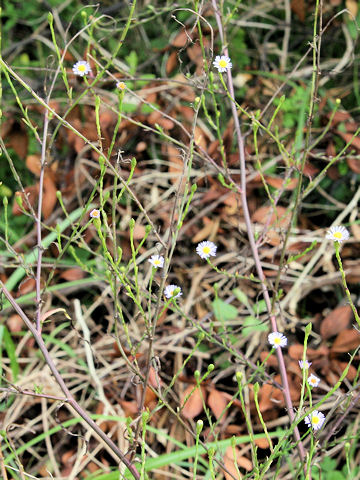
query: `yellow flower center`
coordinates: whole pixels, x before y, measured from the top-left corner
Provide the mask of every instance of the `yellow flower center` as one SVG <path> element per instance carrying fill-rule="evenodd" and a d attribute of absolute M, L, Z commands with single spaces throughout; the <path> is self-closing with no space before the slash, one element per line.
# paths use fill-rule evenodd
<path fill-rule="evenodd" d="M 343 238 L 343 234 L 342 233 L 338 231 L 339 232 L 335 232 L 333 235 L 334 237 L 338 239 L 342 239 Z"/>
<path fill-rule="evenodd" d="M 78 66 L 78 70 L 82 72 L 85 72 L 86 70 L 86 66 L 83 64 L 82 64 Z"/>
<path fill-rule="evenodd" d="M 95 210 L 95 212 L 94 210 L 92 214 L 94 218 L 99 217 L 100 212 L 98 210 Z"/>
<path fill-rule="evenodd" d="M 117 85 L 117 86 L 120 90 L 124 90 L 126 85 L 125 84 L 124 82 L 119 82 Z"/>
<path fill-rule="evenodd" d="M 226 68 L 227 66 L 227 61 L 223 59 L 219 61 L 219 66 L 222 68 Z"/>
<path fill-rule="evenodd" d="M 316 425 L 317 424 L 318 424 L 320 420 L 318 416 L 313 416 L 312 419 L 312 423 Z"/>
<path fill-rule="evenodd" d="M 204 248 L 203 246 L 203 253 L 208 254 L 210 253 L 210 248 L 209 246 L 205 246 Z"/>
<path fill-rule="evenodd" d="M 160 260 L 156 259 L 155 261 L 154 259 L 154 263 L 157 265 L 161 264 L 160 263 Z"/>
<path fill-rule="evenodd" d="M 274 343 L 279 345 L 281 343 L 281 339 L 279 337 L 275 337 L 274 342 Z"/>

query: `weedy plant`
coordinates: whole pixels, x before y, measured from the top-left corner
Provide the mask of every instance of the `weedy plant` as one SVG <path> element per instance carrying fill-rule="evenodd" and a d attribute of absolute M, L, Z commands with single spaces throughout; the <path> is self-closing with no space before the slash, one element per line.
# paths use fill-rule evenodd
<path fill-rule="evenodd" d="M 1 357 L 1 473 L 4 480 L 30 478 L 114 480 L 125 478 L 259 479 L 272 478 L 356 478 L 358 458 L 357 410 L 359 370 L 360 320 L 357 311 L 357 261 L 359 178 L 356 112 L 350 106 L 358 91 L 341 106 L 340 96 L 346 97 L 337 66 L 351 68 L 356 11 L 337 10 L 317 0 L 311 11 L 285 1 L 284 13 L 257 1 L 252 6 L 229 0 L 158 2 L 143 6 L 135 0 L 115 5 L 90 6 L 49 3 L 52 11 L 33 19 L 31 9 L 26 26 L 35 28 L 28 41 L 38 47 L 35 54 L 22 41 L 13 46 L 6 39 L 0 56 L 2 105 L 0 184 L 3 207 L 0 221 Z M 322 63 L 324 41 L 329 41 L 328 54 L 340 54 L 328 37 L 338 35 L 340 21 L 347 49 L 340 60 Z M 3 12 L 3 32 L 17 31 L 21 23 L 9 3 Z M 299 31 L 291 30 L 304 22 L 307 43 L 298 54 Z M 330 182 L 352 181 L 335 196 Z M 278 35 L 271 44 L 266 33 L 274 28 Z"/>

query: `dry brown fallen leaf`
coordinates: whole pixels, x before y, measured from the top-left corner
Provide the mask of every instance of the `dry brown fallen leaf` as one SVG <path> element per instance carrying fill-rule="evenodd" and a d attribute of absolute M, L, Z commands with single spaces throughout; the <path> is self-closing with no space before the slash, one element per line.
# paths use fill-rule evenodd
<path fill-rule="evenodd" d="M 266 358 L 266 364 L 267 366 L 276 367 L 278 366 L 278 361 L 276 355 L 272 354 L 274 355 L 267 356 L 269 355 L 269 352 L 265 350 L 260 353 L 260 358 L 263 363 Z"/>
<path fill-rule="evenodd" d="M 346 0 L 345 5 L 349 12 L 349 14 L 348 16 L 350 21 L 354 21 L 354 19 L 356 19 L 358 11 L 359 6 L 357 0 Z"/>
<path fill-rule="evenodd" d="M 186 105 L 182 105 L 180 104 L 175 106 L 177 110 L 183 118 L 190 122 L 192 122 L 195 114 L 194 109 Z"/>
<path fill-rule="evenodd" d="M 158 374 L 154 368 L 152 367 L 150 367 L 149 376 L 149 385 L 153 387 L 154 388 L 158 388 L 159 384 L 160 384 L 161 386 L 162 382 Z"/>
<path fill-rule="evenodd" d="M 331 361 L 331 367 L 332 371 L 337 373 L 338 375 L 337 381 L 331 384 L 333 384 L 337 382 L 345 369 L 347 368 L 348 368 L 348 374 L 347 372 L 346 378 L 351 382 L 353 382 L 357 376 L 357 369 L 354 365 L 350 365 L 349 368 L 348 367 L 348 363 L 346 362 L 342 362 L 335 359 Z"/>
<path fill-rule="evenodd" d="M 269 222 L 269 226 L 266 234 L 266 238 L 269 244 L 275 246 L 279 245 L 281 240 L 280 233 L 277 231 L 279 228 L 284 229 L 288 227 L 290 221 L 291 215 L 290 210 L 285 208 L 286 207 L 278 206 L 275 209 L 271 206 L 261 206 L 253 213 L 252 217 L 252 221 L 264 225 Z"/>
<path fill-rule="evenodd" d="M 274 404 L 271 400 L 271 395 L 273 390 L 273 386 L 269 383 L 264 383 L 261 387 L 259 391 L 259 408 L 261 412 L 264 412 L 272 408 L 273 408 Z"/>
<path fill-rule="evenodd" d="M 157 124 L 163 128 L 167 130 L 169 130 L 173 129 L 175 125 L 173 121 L 163 116 L 161 112 L 157 111 L 153 111 L 147 118 L 148 124 L 149 122 L 152 126 Z"/>
<path fill-rule="evenodd" d="M 341 111 L 337 111 L 334 113 L 332 112 L 327 114 L 326 116 L 329 120 L 332 116 L 332 121 L 331 125 L 332 127 L 340 123 L 348 121 L 354 122 L 349 112 L 339 110 Z"/>
<path fill-rule="evenodd" d="M 13 148 L 13 149 L 21 159 L 25 159 L 28 149 L 28 141 L 29 143 L 28 136 L 26 132 L 27 131 L 20 129 L 22 130 L 12 130 L 9 135 L 9 142 L 7 145 Z"/>
<path fill-rule="evenodd" d="M 144 238 L 146 231 L 144 226 L 139 224 L 135 224 L 133 231 L 133 236 L 134 240 L 141 240 Z M 125 233 L 124 231 L 126 237 L 130 238 L 130 232 L 126 230 Z"/>
<path fill-rule="evenodd" d="M 21 296 L 31 292 L 35 290 L 36 282 L 34 278 L 28 277 L 22 282 L 21 283 L 18 289 L 17 296 Z"/>
<path fill-rule="evenodd" d="M 278 205 L 275 209 L 271 206 L 262 206 L 255 211 L 252 216 L 252 221 L 259 223 L 264 224 L 268 222 L 268 218 L 270 217 L 269 225 L 272 226 L 274 225 L 284 227 L 288 225 L 290 218 L 291 212 L 284 207 Z"/>
<path fill-rule="evenodd" d="M 156 394 L 148 385 L 146 388 L 144 404 L 145 407 L 152 405 L 156 400 Z"/>
<path fill-rule="evenodd" d="M 215 221 L 211 221 L 205 222 L 204 220 L 205 226 L 200 230 L 193 236 L 192 241 L 193 243 L 197 243 L 202 241 L 206 239 L 213 238 L 218 230 L 219 224 L 219 220 L 218 217 Z"/>
<path fill-rule="evenodd" d="M 226 450 L 224 458 L 224 463 L 229 473 L 225 472 L 224 473 L 226 480 L 232 480 L 239 477 L 238 469 L 236 468 L 235 463 L 240 467 L 244 469 L 249 472 L 253 469 L 252 462 L 246 457 L 242 455 L 240 449 L 237 447 L 232 448 L 232 446 L 228 446 Z M 235 452 L 235 458 L 234 460 L 234 450 Z"/>
<path fill-rule="evenodd" d="M 191 60 L 197 65 L 195 73 L 198 75 L 202 74 L 203 68 L 203 57 L 202 50 L 200 45 L 197 43 L 187 47 L 186 51 L 190 59 Z M 204 39 L 206 38 L 205 36 Z"/>
<path fill-rule="evenodd" d="M 344 270 L 349 273 L 347 273 L 346 279 L 348 283 L 359 283 L 360 281 L 360 260 L 358 259 L 352 260 L 354 259 L 343 260 L 343 264 Z M 357 228 L 355 229 L 351 228 L 353 236 L 354 236 L 356 240 L 360 241 L 360 227 L 356 226 Z"/>
<path fill-rule="evenodd" d="M 358 158 L 349 156 L 346 160 L 349 167 L 354 173 L 359 174 L 360 172 L 360 162 Z"/>
<path fill-rule="evenodd" d="M 262 449 L 266 449 L 270 446 L 268 441 L 264 436 L 263 438 L 259 438 L 255 440 L 255 444 L 260 448 Z"/>
<path fill-rule="evenodd" d="M 23 321 L 19 315 L 17 314 L 13 314 L 7 319 L 6 324 L 8 328 L 11 333 L 16 333 L 21 331 L 24 325 Z"/>
<path fill-rule="evenodd" d="M 354 329 L 346 329 L 339 333 L 333 344 L 331 348 L 331 353 L 345 353 L 355 349 L 360 345 L 360 334 Z"/>
<path fill-rule="evenodd" d="M 311 162 L 307 161 L 304 166 L 303 170 L 304 176 L 305 174 L 308 178 L 312 179 L 312 177 L 316 175 L 319 171 L 319 168 L 314 166 Z"/>
<path fill-rule="evenodd" d="M 26 158 L 26 166 L 34 175 L 39 176 L 41 171 L 41 155 L 39 154 L 34 154 L 32 155 L 28 155 Z"/>
<path fill-rule="evenodd" d="M 169 163 L 168 171 L 172 174 L 170 180 L 172 184 L 176 184 L 180 181 L 183 176 L 184 164 L 184 160 L 179 150 L 175 147 L 171 145 L 166 145 L 166 153 L 168 157 Z M 182 187 L 186 186 L 185 185 L 184 180 L 183 183 Z"/>
<path fill-rule="evenodd" d="M 196 387 L 193 392 L 194 385 L 189 385 L 184 391 L 181 397 L 181 401 L 180 403 L 183 408 L 182 408 L 181 412 L 184 417 L 188 419 L 193 419 L 203 411 L 203 399 L 206 400 L 206 391 L 202 386 L 200 392 L 200 388 Z M 187 398 L 189 394 L 191 397 Z"/>
<path fill-rule="evenodd" d="M 196 125 L 194 128 L 194 139 L 197 145 L 203 149 L 206 150 L 207 148 L 207 136 L 203 129 L 200 127 Z"/>
<path fill-rule="evenodd" d="M 292 0 L 291 3 L 291 9 L 298 17 L 301 22 L 305 22 L 306 14 L 306 7 L 305 0 Z"/>
<path fill-rule="evenodd" d="M 119 402 L 121 406 L 124 411 L 125 416 L 128 417 L 134 418 L 138 416 L 138 407 L 136 402 L 135 401 L 131 401 L 121 400 L 120 398 Z"/>
<path fill-rule="evenodd" d="M 323 339 L 326 340 L 344 330 L 349 326 L 351 318 L 353 317 L 353 314 L 350 305 L 344 305 L 334 309 L 333 311 L 322 320 L 320 327 L 320 333 Z"/>
<path fill-rule="evenodd" d="M 187 43 L 191 42 L 192 37 L 194 33 L 190 30 L 185 30 L 183 27 L 175 36 L 170 42 L 171 45 L 175 47 L 180 48 L 184 47 Z"/>
<path fill-rule="evenodd" d="M 228 403 L 227 400 L 221 391 L 214 389 L 212 389 L 208 395 L 207 404 L 209 406 L 217 420 L 221 417 L 221 421 L 224 421 L 227 415 L 227 411 L 225 410 Z"/>
<path fill-rule="evenodd" d="M 165 70 L 166 68 L 166 73 L 169 74 L 176 68 L 178 60 L 177 59 L 177 58 L 178 53 L 175 51 L 172 52 L 171 52 L 167 60 Z"/>
<path fill-rule="evenodd" d="M 278 177 L 274 177 L 266 176 L 265 179 L 268 184 L 273 187 L 280 190 L 280 189 L 284 188 L 284 190 L 289 191 L 294 190 L 298 182 L 298 178 L 291 178 L 288 182 L 287 180 L 286 184 L 284 179 Z"/>
<path fill-rule="evenodd" d="M 56 187 L 51 174 L 45 174 L 44 179 L 43 197 L 42 208 L 42 213 L 45 220 L 50 216 L 53 211 L 57 201 L 56 192 Z M 22 206 L 24 210 L 30 212 L 29 203 L 33 209 L 36 210 L 39 194 L 39 182 L 38 184 L 29 186 L 24 189 L 25 195 L 21 192 L 15 192 L 15 197 L 20 197 L 22 201 Z M 12 210 L 13 216 L 18 216 L 23 214 L 22 207 L 21 209 L 16 200 L 14 200 Z"/>
<path fill-rule="evenodd" d="M 64 270 L 64 271 L 60 273 L 59 278 L 61 278 L 67 281 L 73 281 L 78 280 L 84 278 L 85 274 L 85 272 L 79 268 L 72 268 L 70 269 Z"/>
<path fill-rule="evenodd" d="M 138 142 L 135 148 L 136 152 L 139 153 L 140 153 L 146 150 L 148 146 L 149 145 L 145 142 L 143 141 L 139 141 L 141 142 Z"/>
<path fill-rule="evenodd" d="M 347 133 L 340 131 L 336 131 L 337 135 L 338 135 L 347 143 L 351 142 L 349 148 L 350 150 L 355 148 L 356 150 L 360 150 L 360 138 L 359 138 L 355 136 L 351 133 Z"/>
<path fill-rule="evenodd" d="M 307 348 L 306 355 L 307 359 L 310 360 L 316 359 L 323 355 L 326 356 L 329 354 L 329 350 L 327 346 L 325 345 L 321 345 L 315 350 L 316 349 Z M 301 360 L 303 357 L 304 346 L 300 344 L 293 344 L 295 345 L 291 345 L 288 349 L 288 353 L 290 357 L 296 360 Z"/>
<path fill-rule="evenodd" d="M 49 218 L 53 211 L 57 202 L 57 198 L 56 194 L 57 190 L 51 174 L 45 174 L 44 179 L 43 201 L 42 204 L 42 212 L 44 219 Z"/>

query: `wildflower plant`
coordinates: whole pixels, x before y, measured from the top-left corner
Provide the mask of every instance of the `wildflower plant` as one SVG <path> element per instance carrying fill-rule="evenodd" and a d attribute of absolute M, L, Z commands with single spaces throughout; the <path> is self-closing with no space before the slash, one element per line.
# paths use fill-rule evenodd
<path fill-rule="evenodd" d="M 287 337 L 283 334 L 279 332 L 273 332 L 268 335 L 268 341 L 271 346 L 275 349 L 280 348 L 278 347 L 283 347 L 287 346 Z"/>
<path fill-rule="evenodd" d="M 344 289 L 346 295 L 354 315 L 356 322 L 360 328 L 360 318 L 351 296 L 350 291 L 347 285 L 346 279 L 346 275 L 343 267 L 341 258 L 340 253 L 340 246 L 343 242 L 347 241 L 350 237 L 348 230 L 343 226 L 332 226 L 328 231 L 326 235 L 326 239 L 334 241 L 335 253 L 341 275 Z"/>
<path fill-rule="evenodd" d="M 80 60 L 73 65 L 72 69 L 74 74 L 82 77 L 87 75 L 91 73 L 92 71 L 90 65 L 87 61 L 81 60 Z"/>
<path fill-rule="evenodd" d="M 306 369 L 305 370 L 309 369 L 312 364 L 312 362 L 310 362 L 307 360 L 299 360 L 299 366 L 302 370 Z"/>
<path fill-rule="evenodd" d="M 325 415 L 321 412 L 317 410 L 314 410 L 311 414 L 307 415 L 304 420 L 307 426 L 311 428 L 315 431 L 320 430 L 323 425 L 325 421 Z"/>
<path fill-rule="evenodd" d="M 320 382 L 320 378 L 317 377 L 313 374 L 312 374 L 308 377 L 307 382 L 311 387 L 316 387 L 318 386 Z"/>
<path fill-rule="evenodd" d="M 154 268 L 163 268 L 164 264 L 164 257 L 163 257 L 159 255 L 152 255 L 150 259 L 148 259 L 148 260 Z"/>
<path fill-rule="evenodd" d="M 225 72 L 233 67 L 230 59 L 228 56 L 224 55 L 219 56 L 218 54 L 215 59 L 213 63 L 214 66 L 220 73 Z"/>
<path fill-rule="evenodd" d="M 100 218 L 100 210 L 96 209 L 94 209 L 89 213 L 91 214 L 89 214 L 91 218 Z"/>
<path fill-rule="evenodd" d="M 178 286 L 174 284 L 172 284 L 165 287 L 164 292 L 165 297 L 169 299 L 174 298 L 179 298 L 181 295 L 182 297 L 182 292 L 181 287 Z"/>
<path fill-rule="evenodd" d="M 341 243 L 349 239 L 350 235 L 347 229 L 343 226 L 331 226 L 326 235 L 326 239 Z"/>
<path fill-rule="evenodd" d="M 313 67 L 311 81 L 302 77 L 300 90 L 308 96 L 294 114 L 295 141 L 281 130 L 282 97 L 263 105 L 261 72 L 244 72 L 239 66 L 239 45 L 225 28 L 235 20 L 236 9 L 227 12 L 222 1 L 211 0 L 213 17 L 209 20 L 200 8 L 203 2 L 194 2 L 193 26 L 186 30 L 188 57 L 182 54 L 182 62 L 190 62 L 186 77 L 178 75 L 173 66 L 177 37 L 156 77 L 148 72 L 148 45 L 154 53 L 162 42 L 146 29 L 170 12 L 155 0 L 156 14 L 149 24 L 136 0 L 128 3 L 129 18 L 110 33 L 107 47 L 107 24 L 101 15 L 81 11 L 83 29 L 69 41 L 56 33 L 51 14 L 48 18 L 56 65 L 42 99 L 20 68 L 12 69 L 0 55 L 1 75 L 21 111 L 21 118 L 39 146 L 40 169 L 35 208 L 20 181 L 22 210 L 34 224 L 33 245 L 13 248 L 6 195 L 3 200 L 4 215 L 0 214 L 0 243 L 7 252 L 0 282 L 1 294 L 33 335 L 62 393 L 17 390 L 18 367 L 5 321 L 0 333 L 4 346 L 6 375 L 17 387 L 0 386 L 7 396 L 23 394 L 68 405 L 102 440 L 117 461 L 108 468 L 121 469 L 126 477 L 141 480 L 151 468 L 149 441 L 160 406 L 170 425 L 185 423 L 190 446 L 179 450 L 175 468 L 181 465 L 187 478 L 220 477 L 229 467 L 229 456 L 238 475 L 239 444 L 244 444 L 245 433 L 252 451 L 244 452 L 249 477 L 264 478 L 278 471 L 282 452 L 288 454 L 291 434 L 298 468 L 307 479 L 314 449 L 304 442 L 297 425 L 303 420 L 314 431 L 321 429 L 326 418 L 314 401 L 324 392 L 311 393 L 321 380 L 308 371 L 312 363 L 305 360 L 309 328 L 305 333 L 301 371 L 288 359 L 301 358 L 283 350 L 288 344 L 285 328 L 291 328 L 291 345 L 301 332 L 303 318 L 297 318 L 296 330 L 291 323 L 299 309 L 297 300 L 288 308 L 307 265 L 304 257 L 312 252 L 312 245 L 289 259 L 289 241 L 294 235 L 308 234 L 296 217 L 303 200 L 327 171 L 304 182 L 305 167 L 313 146 L 324 140 L 332 121 L 317 138 L 312 127 L 318 85 Z M 124 420 L 116 415 L 117 394 L 110 378 L 116 378 L 121 404 L 136 420 L 127 420 L 124 452 L 81 406 L 97 404 L 82 398 L 77 380 L 88 381 L 89 392 L 121 426 Z M 279 60 L 278 93 L 293 60 L 284 44 L 271 55 L 271 66 Z M 218 435 L 226 416 L 234 420 L 234 406 L 241 409 L 244 424 L 231 440 Z M 333 243 L 342 274 L 340 247 L 351 237 L 345 226 L 331 227 L 325 236 Z M 43 211 L 49 189 L 58 198 L 64 218 L 57 223 Z M 64 314 L 58 303 L 68 301 L 64 292 L 73 291 L 70 318 L 76 329 L 51 316 Z M 13 292 L 21 291 L 25 274 L 35 280 L 35 291 L 20 301 Z M 219 247 L 208 239 L 194 246 L 192 238 L 221 238 L 221 270 L 211 263 Z M 267 425 L 273 409 L 283 416 L 281 437 Z M 88 62 L 81 59 L 68 69 L 69 48 L 80 56 L 86 54 L 96 69 L 96 79 Z M 315 25 L 311 47 L 320 65 L 319 31 Z M 5 441 L 3 463 L 14 464 L 12 443 Z M 345 369 L 337 385 L 321 397 L 323 408 L 347 375 Z M 269 450 L 264 458 L 258 457 L 257 440 L 266 440 Z M 249 104 L 243 84 L 252 78 L 253 100 Z M 66 346 L 54 362 L 48 345 Z M 31 107 L 37 102 L 36 115 L 42 115 L 42 129 L 33 121 Z M 43 260 L 53 244 L 57 245 L 56 258 Z M 0 149 L 15 172 L 5 143 Z M 260 356 L 267 347 L 262 331 L 268 331 L 268 357 Z M 254 199 L 253 187 L 247 188 L 249 180 L 262 192 Z M 282 208 L 292 217 L 284 229 Z M 98 340 L 103 332 L 109 340 L 105 349 Z M 74 360 L 69 372 L 66 357 L 70 351 Z M 73 175 L 75 188 L 62 187 Z M 218 47 L 223 54 L 213 58 L 208 54 Z M 167 26 L 166 36 L 178 27 L 176 22 Z M 267 389 L 279 389 L 278 401 Z M 51 189 L 47 183 L 55 175 L 57 183 Z M 78 458 L 74 463 L 73 476 L 78 466 L 83 466 Z M 168 456 L 158 454 L 165 468 Z M 140 49 L 136 38 L 147 38 Z M 233 79 L 233 65 L 240 73 Z M 170 283 L 175 277 L 183 287 Z M 196 79 L 190 76 L 196 63 Z M 104 370 L 96 370 L 104 358 Z M 288 477 L 286 462 L 280 463 Z M 71 373 L 89 371 L 89 376 Z M 324 161 L 317 151 L 317 163 Z M 163 252 L 149 257 L 149 251 Z M 266 206 L 259 204 L 265 195 Z M 280 232 L 278 241 L 271 236 Z"/>
<path fill-rule="evenodd" d="M 204 241 L 200 243 L 199 243 L 196 248 L 196 253 L 203 259 L 207 259 L 212 256 L 216 256 L 217 247 L 216 244 L 210 241 Z"/>

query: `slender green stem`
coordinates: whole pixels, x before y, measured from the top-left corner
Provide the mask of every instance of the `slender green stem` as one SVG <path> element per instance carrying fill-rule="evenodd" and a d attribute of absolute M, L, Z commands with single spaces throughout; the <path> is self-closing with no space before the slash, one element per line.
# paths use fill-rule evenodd
<path fill-rule="evenodd" d="M 343 286 L 350 305 L 354 315 L 356 321 L 359 327 L 360 327 L 360 318 L 351 296 L 349 289 L 347 285 L 345 272 L 343 268 L 342 262 L 340 254 L 340 242 L 334 242 L 335 244 L 335 252 L 341 275 L 342 279 Z"/>

